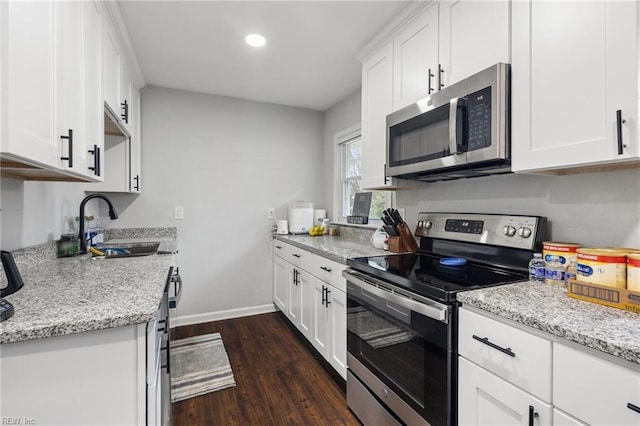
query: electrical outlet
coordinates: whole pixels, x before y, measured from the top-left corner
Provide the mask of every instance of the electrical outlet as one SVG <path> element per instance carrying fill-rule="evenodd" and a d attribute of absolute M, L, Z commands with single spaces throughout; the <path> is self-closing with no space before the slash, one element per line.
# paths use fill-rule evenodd
<path fill-rule="evenodd" d="M 274 208 L 268 208 L 267 215 L 267 219 L 275 219 L 275 212 Z"/>
<path fill-rule="evenodd" d="M 183 220 L 184 218 L 184 207 L 180 206 L 176 206 L 175 208 L 174 206 L 174 219 L 179 220 Z"/>

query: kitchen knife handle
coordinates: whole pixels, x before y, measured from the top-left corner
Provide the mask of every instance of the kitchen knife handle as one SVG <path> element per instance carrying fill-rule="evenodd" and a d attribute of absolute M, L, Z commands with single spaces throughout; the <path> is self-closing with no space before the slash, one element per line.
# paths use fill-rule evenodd
<path fill-rule="evenodd" d="M 395 227 L 400 237 L 411 252 L 418 252 L 419 248 L 415 239 L 408 227 L 408 226 L 404 221 Z"/>

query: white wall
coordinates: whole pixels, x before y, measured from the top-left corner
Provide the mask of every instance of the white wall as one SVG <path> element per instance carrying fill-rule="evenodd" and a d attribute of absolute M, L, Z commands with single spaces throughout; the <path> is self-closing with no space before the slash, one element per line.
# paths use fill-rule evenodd
<path fill-rule="evenodd" d="M 334 210 L 334 182 L 336 174 L 335 165 L 336 154 L 334 137 L 337 134 L 355 125 L 360 124 L 361 118 L 361 91 L 359 90 L 344 99 L 324 113 L 323 139 L 324 177 L 324 206 L 327 210 L 328 216 L 333 219 L 332 214 Z"/>
<path fill-rule="evenodd" d="M 3 250 L 13 250 L 38 244 L 60 238 L 60 234 L 71 229 L 65 229 L 65 221 L 73 218 L 79 214 L 79 205 L 85 194 L 78 183 L 35 182 L 3 178 L 1 184 L 1 245 Z"/>
<path fill-rule="evenodd" d="M 427 184 L 426 189 L 396 192 L 399 207 L 405 207 L 409 223 L 414 224 L 418 213 L 423 211 L 504 213 L 546 216 L 550 223 L 551 238 L 556 241 L 575 242 L 590 246 L 607 246 L 640 247 L 640 169 L 609 172 L 559 176 L 507 175 Z"/>
<path fill-rule="evenodd" d="M 147 86 L 142 92 L 142 195 L 113 195 L 112 199 L 120 214 L 118 221 L 106 223 L 106 227 L 153 226 L 178 226 L 180 272 L 186 285 L 177 316 L 200 320 L 209 320 L 207 314 L 220 311 L 272 306 L 272 260 L 270 256 L 270 221 L 266 220 L 267 207 L 275 207 L 277 218 L 286 218 L 288 203 L 293 200 L 313 201 L 317 206 L 323 202 L 322 119 L 322 112 Z M 173 220 L 173 206 L 184 206 L 185 220 Z"/>

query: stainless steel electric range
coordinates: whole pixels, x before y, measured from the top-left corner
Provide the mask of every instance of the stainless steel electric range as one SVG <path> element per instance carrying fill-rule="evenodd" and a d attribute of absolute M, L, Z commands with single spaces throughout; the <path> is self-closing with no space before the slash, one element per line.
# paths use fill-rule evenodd
<path fill-rule="evenodd" d="M 457 292 L 523 281 L 528 277 L 528 263 L 535 251 L 539 250 L 546 231 L 546 218 L 533 216 L 454 213 L 419 213 L 414 234 L 420 238 L 420 252 L 356 258 L 346 261 L 349 268 L 342 273 L 347 280 L 347 404 L 364 425 L 457 425 Z"/>

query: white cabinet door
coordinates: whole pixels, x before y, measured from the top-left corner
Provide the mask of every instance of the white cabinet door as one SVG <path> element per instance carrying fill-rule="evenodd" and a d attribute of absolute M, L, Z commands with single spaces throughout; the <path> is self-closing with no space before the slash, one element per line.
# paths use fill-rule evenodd
<path fill-rule="evenodd" d="M 638 55 L 636 31 L 637 25 L 637 2 L 590 1 L 586 2 L 552 2 L 532 0 L 512 2 L 512 163 L 514 171 L 538 171 L 607 163 L 638 157 L 637 128 L 637 97 Z M 626 123 L 622 124 L 622 154 L 618 152 L 617 110 Z"/>
<path fill-rule="evenodd" d="M 543 402 L 478 366 L 459 356 L 458 421 L 459 425 L 520 425 L 525 426 L 532 424 L 539 426 L 552 424 L 552 406 Z M 529 423 L 531 418 L 534 423 Z"/>
<path fill-rule="evenodd" d="M 2 106 L 4 118 L 3 123 L 2 147 L 1 151 L 40 164 L 57 168 L 61 166 L 60 152 L 61 140 L 55 132 L 54 119 L 55 84 L 54 77 L 54 25 L 56 4 L 52 1 L 32 2 L 13 2 L 0 2 L 2 10 L 2 21 L 0 27 L 2 43 L 2 74 Z"/>
<path fill-rule="evenodd" d="M 345 292 L 339 290 L 330 285 L 328 297 L 329 305 L 329 324 L 328 328 L 329 342 L 329 347 L 327 357 L 329 362 L 338 373 L 346 380 L 346 356 L 347 352 L 346 343 L 347 330 L 346 325 L 346 296 Z"/>
<path fill-rule="evenodd" d="M 107 16 L 104 16 L 103 23 L 104 28 L 102 44 L 103 66 L 103 77 L 104 101 L 111 110 L 115 117 L 120 117 L 121 105 L 120 106 L 121 87 L 121 68 L 122 70 L 120 44 L 112 24 Z"/>
<path fill-rule="evenodd" d="M 313 323 L 314 284 L 313 280 L 315 279 L 311 274 L 297 268 L 298 272 L 298 287 L 300 298 L 300 307 L 299 322 L 296 324 L 301 333 L 309 340 L 311 340 Z"/>
<path fill-rule="evenodd" d="M 60 157 L 64 159 L 61 163 L 60 168 L 88 175 L 87 160 L 89 155 L 85 135 L 85 122 L 84 118 L 85 106 L 84 64 L 83 59 L 84 48 L 83 43 L 83 10 L 82 3 L 78 2 L 62 1 L 55 4 L 55 100 L 54 108 L 56 120 L 56 137 L 62 139 L 60 153 Z"/>
<path fill-rule="evenodd" d="M 139 89 L 132 84 L 131 97 L 129 107 L 132 134 L 130 140 L 130 192 L 135 193 L 141 193 L 141 141 L 140 120 L 141 116 L 140 93 Z"/>
<path fill-rule="evenodd" d="M 554 343 L 554 377 L 553 382 L 554 404 L 557 408 L 586 423 L 596 425 L 640 425 L 640 414 L 627 407 L 629 403 L 640 408 L 640 369 L 626 368 L 622 366 L 571 347 L 558 343 Z"/>
<path fill-rule="evenodd" d="M 81 2 L 83 11 L 83 49 L 84 93 L 84 128 L 85 146 L 88 155 L 86 168 L 89 176 L 100 181 L 104 180 L 104 111 L 102 89 L 102 57 L 101 53 L 102 39 L 102 25 L 101 6 L 95 1 Z"/>
<path fill-rule="evenodd" d="M 442 84 L 450 85 L 499 62 L 510 63 L 510 1 L 445 0 L 440 2 L 439 39 L 439 60 L 443 69 Z"/>
<path fill-rule="evenodd" d="M 362 189 L 375 188 L 382 188 L 389 184 L 385 175 L 386 153 L 386 115 L 392 112 L 393 74 L 393 46 L 390 42 L 363 62 L 362 81 L 362 176 L 361 185 Z"/>
<path fill-rule="evenodd" d="M 273 300 L 275 304 L 282 312 L 286 313 L 288 307 L 289 285 L 290 281 L 288 281 L 290 276 L 289 270 L 290 268 L 290 264 L 278 256 L 274 256 L 273 261 Z"/>
<path fill-rule="evenodd" d="M 570 416 L 555 408 L 554 407 L 553 414 L 553 426 L 587 426 L 586 424 L 579 421 Z"/>
<path fill-rule="evenodd" d="M 393 111 L 413 103 L 433 92 L 439 90 L 438 83 L 440 78 L 438 74 L 438 3 L 434 2 L 412 22 L 393 38 Z"/>
<path fill-rule="evenodd" d="M 330 333 L 329 322 L 329 309 L 325 302 L 327 284 L 316 278 L 313 278 L 313 329 L 311 342 L 316 349 L 325 359 L 328 358 L 328 348 L 329 346 L 328 337 Z"/>

